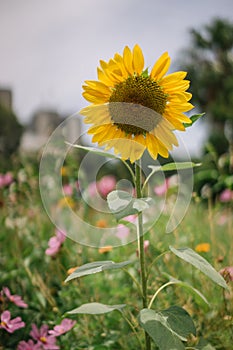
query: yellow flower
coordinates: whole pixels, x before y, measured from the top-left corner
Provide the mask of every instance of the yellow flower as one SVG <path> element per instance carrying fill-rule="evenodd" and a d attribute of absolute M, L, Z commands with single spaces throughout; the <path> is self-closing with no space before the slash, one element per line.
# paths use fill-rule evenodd
<path fill-rule="evenodd" d="M 107 149 L 114 148 L 115 154 L 119 154 L 122 159 L 129 159 L 132 163 L 141 158 L 146 148 L 153 159 L 157 158 L 159 154 L 164 157 L 168 157 L 168 151 L 173 149 L 173 145 L 179 146 L 173 130 L 185 130 L 184 123 L 191 123 L 190 119 L 183 114 L 194 107 L 189 101 L 193 95 L 185 91 L 189 88 L 189 81 L 184 79 L 187 73 L 182 71 L 166 75 L 170 65 L 170 57 L 166 51 L 154 65 L 150 73 L 144 67 L 144 59 L 142 51 L 139 45 L 135 45 L 132 51 L 126 46 L 122 55 L 117 53 L 107 62 L 101 60 L 98 69 L 98 81 L 85 81 L 83 97 L 92 104 L 84 108 L 79 112 L 85 117 L 84 122 L 92 125 L 87 132 L 93 135 L 92 141 Z"/>
<path fill-rule="evenodd" d="M 64 177 L 68 175 L 68 168 L 64 166 L 63 167 L 62 166 L 60 170 L 61 176 L 63 176 Z"/>
<path fill-rule="evenodd" d="M 75 203 L 73 199 L 71 197 L 65 196 L 61 198 L 58 202 L 58 206 L 61 207 L 68 207 L 73 208 L 75 207 Z"/>
<path fill-rule="evenodd" d="M 202 244 L 198 244 L 195 248 L 196 252 L 205 252 L 205 253 L 210 251 L 210 244 L 208 243 L 200 243 Z"/>
<path fill-rule="evenodd" d="M 106 220 L 102 219 L 100 219 L 96 222 L 96 226 L 100 228 L 107 228 L 108 225 Z"/>
<path fill-rule="evenodd" d="M 113 247 L 112 249 L 112 246 L 107 246 L 99 248 L 99 253 L 102 254 L 107 253 L 111 251 L 112 251 Z"/>

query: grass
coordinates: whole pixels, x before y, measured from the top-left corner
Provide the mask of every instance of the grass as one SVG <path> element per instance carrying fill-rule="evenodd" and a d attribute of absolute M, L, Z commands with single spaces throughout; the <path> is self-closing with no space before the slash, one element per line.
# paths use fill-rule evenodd
<path fill-rule="evenodd" d="M 21 316 L 27 326 L 11 334 L 1 329 L 0 349 L 16 349 L 20 340 L 28 340 L 32 322 L 38 325 L 48 324 L 50 328 L 59 323 L 64 315 L 77 321 L 76 326 L 58 339 L 59 346 L 65 350 L 86 349 L 90 350 L 119 349 L 128 350 L 139 349 L 139 344 L 129 325 L 117 311 L 102 316 L 82 315 L 67 315 L 66 312 L 86 303 L 94 301 L 109 304 L 128 304 L 123 312 L 138 331 L 137 314 L 141 307 L 136 286 L 127 273 L 121 270 L 109 271 L 64 283 L 70 268 L 98 260 L 112 260 L 116 262 L 127 260 L 134 261 L 126 269 L 135 279 L 139 278 L 136 242 L 115 249 L 102 255 L 96 248 L 85 247 L 67 238 L 58 254 L 52 257 L 45 254 L 49 238 L 54 235 L 55 228 L 45 212 L 40 198 L 38 184 L 38 169 L 36 163 L 23 160 L 18 171 L 14 173 L 15 182 L 9 187 L 0 189 L 1 202 L 0 215 L 0 236 L 1 254 L 0 258 L 1 286 L 8 286 L 13 294 L 20 294 L 29 305 L 28 309 L 20 309 L 14 305 L 10 305 L 13 317 Z M 183 306 L 192 316 L 197 329 L 197 337 L 190 338 L 190 346 L 194 346 L 198 343 L 209 344 L 208 349 L 232 350 L 233 330 L 232 318 L 233 304 L 233 286 L 229 282 L 229 291 L 224 291 L 195 269 L 168 252 L 157 260 L 157 264 L 152 266 L 149 278 L 149 296 L 151 297 L 160 286 L 167 281 L 168 275 L 189 283 L 202 292 L 210 303 L 210 308 L 206 307 L 185 289 L 180 286 L 169 286 L 158 294 L 153 308 L 163 309 L 173 305 Z M 149 265 L 159 255 L 168 249 L 169 245 L 180 247 L 186 246 L 195 250 L 197 243 L 210 243 L 210 251 L 201 254 L 218 270 L 226 266 L 233 266 L 233 237 L 230 205 L 206 203 L 196 197 L 192 202 L 184 219 L 172 234 L 165 234 L 164 229 L 167 218 L 165 213 L 145 237 L 150 243 L 146 256 Z M 143 342 L 143 335 L 141 331 L 140 336 Z"/>

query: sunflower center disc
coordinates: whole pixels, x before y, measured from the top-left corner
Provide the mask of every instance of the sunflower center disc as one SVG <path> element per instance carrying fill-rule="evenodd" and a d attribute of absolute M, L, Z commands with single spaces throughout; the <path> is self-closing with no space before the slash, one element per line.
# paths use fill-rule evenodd
<path fill-rule="evenodd" d="M 135 134 L 133 135 L 143 134 L 147 132 L 152 131 L 161 120 L 163 112 L 164 112 L 167 100 L 166 96 L 161 89 L 159 85 L 148 77 L 138 76 L 130 77 L 123 82 L 116 85 L 109 100 L 109 109 L 111 118 L 115 125 L 128 134 Z"/>

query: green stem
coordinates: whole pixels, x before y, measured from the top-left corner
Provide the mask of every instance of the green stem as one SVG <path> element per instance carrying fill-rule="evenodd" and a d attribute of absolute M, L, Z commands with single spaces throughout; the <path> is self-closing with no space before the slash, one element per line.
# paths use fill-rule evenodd
<path fill-rule="evenodd" d="M 136 328 L 132 323 L 124 314 L 121 310 L 120 312 L 121 314 L 124 319 L 128 324 L 132 330 L 137 339 L 139 344 L 140 344 L 141 350 L 142 348 L 142 346 L 141 341 L 136 330 Z"/>
<path fill-rule="evenodd" d="M 139 294 L 140 292 L 141 297 L 143 296 L 142 291 L 141 285 L 140 284 L 136 279 L 127 269 L 123 268 L 122 270 L 127 274 L 128 274 L 128 275 L 133 281 L 137 287 L 138 289 Z"/>
<path fill-rule="evenodd" d="M 147 308 L 147 281 L 145 263 L 144 245 L 143 224 L 143 218 L 142 213 L 139 213 L 138 216 L 137 236 L 138 240 L 138 247 L 140 266 L 141 279 L 142 293 L 142 300 L 143 308 Z M 135 163 L 135 178 L 136 192 L 137 198 L 141 198 L 142 196 L 142 189 L 141 174 L 141 170 L 140 161 L 139 163 Z M 146 350 L 151 350 L 151 341 L 149 336 L 145 331 L 145 338 Z"/>
<path fill-rule="evenodd" d="M 154 294 L 149 304 L 148 308 L 150 309 L 155 299 L 160 292 L 165 288 L 170 285 L 175 284 L 177 283 L 175 282 L 172 281 L 168 282 L 161 286 Z"/>

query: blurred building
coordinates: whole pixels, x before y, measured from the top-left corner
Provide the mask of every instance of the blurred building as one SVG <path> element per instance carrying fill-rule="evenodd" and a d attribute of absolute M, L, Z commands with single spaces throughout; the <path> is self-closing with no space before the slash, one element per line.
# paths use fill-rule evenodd
<path fill-rule="evenodd" d="M 24 152 L 34 152 L 40 149 L 48 142 L 49 138 L 53 132 L 66 118 L 55 111 L 49 110 L 37 110 L 34 114 L 29 125 L 26 128 L 21 140 L 20 150 Z M 66 136 L 67 140 L 72 140 L 75 135 L 77 139 L 81 134 L 81 124 L 78 118 L 67 124 L 66 129 Z"/>

